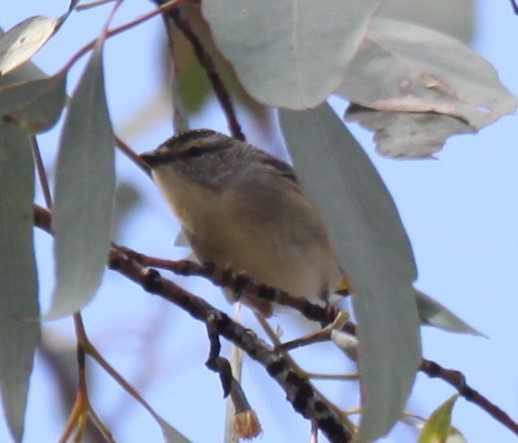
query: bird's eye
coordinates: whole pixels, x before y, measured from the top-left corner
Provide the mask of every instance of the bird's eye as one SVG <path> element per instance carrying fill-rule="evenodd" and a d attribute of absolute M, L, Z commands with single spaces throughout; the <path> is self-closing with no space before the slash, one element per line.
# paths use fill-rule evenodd
<path fill-rule="evenodd" d="M 196 146 L 192 146 L 194 147 L 190 147 L 187 152 L 190 157 L 199 157 L 203 154 L 204 150 L 203 148 Z"/>

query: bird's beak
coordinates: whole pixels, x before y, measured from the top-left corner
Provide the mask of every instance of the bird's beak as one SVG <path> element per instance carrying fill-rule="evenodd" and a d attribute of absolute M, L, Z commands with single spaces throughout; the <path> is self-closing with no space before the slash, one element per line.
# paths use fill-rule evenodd
<path fill-rule="evenodd" d="M 156 166 L 161 163 L 161 158 L 153 151 L 149 151 L 151 152 L 146 152 L 139 155 L 140 159 L 147 165 L 151 168 L 155 167 Z"/>

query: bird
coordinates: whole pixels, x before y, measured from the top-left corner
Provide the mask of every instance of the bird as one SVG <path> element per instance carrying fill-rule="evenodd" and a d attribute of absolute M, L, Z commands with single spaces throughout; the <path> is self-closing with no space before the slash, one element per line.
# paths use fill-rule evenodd
<path fill-rule="evenodd" d="M 140 157 L 150 169 L 153 180 L 177 217 L 197 259 L 202 262 L 210 262 L 220 269 L 230 269 L 235 272 L 242 272 L 260 283 L 288 292 L 292 296 L 301 297 L 311 302 L 327 302 L 331 292 L 347 293 L 348 284 L 331 244 L 325 223 L 318 208 L 305 194 L 298 182 L 295 171 L 289 164 L 248 143 L 209 129 L 199 129 L 182 132 L 168 139 L 155 150 L 143 153 Z M 246 294 L 226 294 L 232 302 L 238 298 L 266 317 L 273 315 L 272 303 Z"/>

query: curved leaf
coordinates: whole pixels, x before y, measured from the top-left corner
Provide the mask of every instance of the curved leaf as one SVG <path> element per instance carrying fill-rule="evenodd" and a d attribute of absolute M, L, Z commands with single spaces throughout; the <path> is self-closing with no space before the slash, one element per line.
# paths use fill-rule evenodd
<path fill-rule="evenodd" d="M 40 16 L 35 16 L 22 21 L 6 33 L 0 40 L 0 75 L 7 73 L 30 59 L 48 40 L 54 33 L 61 20 Z"/>
<path fill-rule="evenodd" d="M 394 158 L 432 158 L 433 154 L 441 150 L 448 137 L 459 134 L 472 133 L 477 132 L 467 122 L 459 118 L 432 112 L 379 111 L 354 104 L 347 109 L 345 116 L 346 121 L 355 121 L 374 132 L 374 140 L 376 144 L 376 151 L 382 155 Z"/>
<path fill-rule="evenodd" d="M 500 82 L 496 71 L 490 64 L 467 46 L 451 37 L 430 29 L 411 24 L 385 18 L 375 17 L 371 21 L 367 34 L 356 56 L 346 69 L 343 83 L 337 91 L 351 101 L 379 111 L 434 112 L 461 118 L 476 130 L 507 114 L 512 113 L 516 108 L 517 100 Z"/>
<path fill-rule="evenodd" d="M 37 277 L 33 245 L 33 220 L 34 167 L 27 133 L 21 129 L 1 122 L 0 127 L 0 248 L 0 313 L 0 385 L 4 409 L 11 434 L 18 443 L 22 437 L 29 379 L 32 370 L 34 353 L 39 340 L 40 333 Z"/>
<path fill-rule="evenodd" d="M 0 87 L 3 86 L 24 81 L 33 80 L 47 77 L 47 75 L 32 62 L 28 62 L 14 71 L 8 74 L 0 75 Z M 0 39 L 6 34 L 0 26 Z"/>
<path fill-rule="evenodd" d="M 417 274 L 409 242 L 392 199 L 377 172 L 366 155 L 330 107 L 326 104 L 313 110 L 299 112 L 280 110 L 281 126 L 301 183 L 305 190 L 321 209 L 338 256 L 353 290 L 353 307 L 358 322 L 359 364 L 364 404 L 360 430 L 356 442 L 373 441 L 388 432 L 399 418 L 411 389 L 420 360 L 419 324 L 414 293 L 411 283 Z"/>
<path fill-rule="evenodd" d="M 433 326 L 450 332 L 462 333 L 466 333 L 478 336 L 484 336 L 484 335 L 469 325 L 441 304 L 419 290 L 416 290 L 416 298 L 419 315 L 422 324 Z"/>
<path fill-rule="evenodd" d="M 460 395 L 456 394 L 449 399 L 435 410 L 425 424 L 420 434 L 418 443 L 446 443 L 450 434 L 452 433 L 451 421 L 452 411 L 456 401 Z M 458 430 L 454 433 L 458 434 Z"/>
<path fill-rule="evenodd" d="M 274 2 L 265 2 L 253 0 L 205 0 L 202 4 L 202 11 L 210 26 L 216 42 L 221 51 L 233 65 L 240 80 L 247 91 L 257 100 L 265 104 L 296 109 L 302 109 L 315 106 L 324 101 L 341 83 L 346 65 L 354 55 L 366 31 L 371 15 L 379 4 L 379 0 L 322 0 L 318 1 L 310 0 L 278 0 Z"/>
<path fill-rule="evenodd" d="M 93 298 L 101 280 L 109 251 L 113 206 L 114 184 L 114 149 L 112 129 L 107 107 L 103 79 L 102 48 L 99 44 L 94 51 L 70 103 L 61 138 L 57 167 L 53 227 L 55 234 L 54 250 L 56 259 L 56 284 L 53 294 L 52 306 L 46 317 L 56 317 L 70 314 L 79 310 Z"/>

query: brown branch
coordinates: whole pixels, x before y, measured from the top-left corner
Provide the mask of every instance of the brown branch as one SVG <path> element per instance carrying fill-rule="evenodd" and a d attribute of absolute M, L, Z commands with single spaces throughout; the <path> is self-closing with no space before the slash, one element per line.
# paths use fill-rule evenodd
<path fill-rule="evenodd" d="M 331 305 L 324 307 L 310 302 L 305 299 L 293 296 L 286 292 L 260 283 L 242 273 L 234 273 L 231 269 L 219 270 L 211 263 L 200 264 L 189 260 L 179 260 L 175 261 L 149 256 L 122 246 L 118 246 L 124 253 L 144 266 L 165 269 L 182 276 L 200 276 L 208 279 L 216 286 L 230 289 L 237 294 L 246 292 L 247 296 L 255 296 L 263 300 L 290 307 L 298 311 L 309 320 L 316 321 L 325 326 L 333 322 L 339 310 Z M 355 331 L 353 323 L 347 323 L 344 330 L 353 334 Z"/>
<path fill-rule="evenodd" d="M 173 303 L 188 313 L 194 318 L 205 323 L 212 322 L 214 330 L 219 335 L 230 341 L 247 353 L 250 358 L 261 364 L 271 377 L 276 380 L 285 392 L 288 400 L 296 411 L 309 420 L 314 421 L 331 442 L 341 443 L 351 441 L 352 433 L 345 425 L 340 415 L 328 407 L 326 403 L 315 392 L 307 378 L 300 376 L 292 370 L 287 359 L 277 353 L 262 340 L 241 325 L 233 321 L 224 313 L 216 309 L 204 300 L 181 288 L 171 281 L 164 278 L 155 270 L 144 267 L 117 246 L 112 246 L 110 252 L 108 263 L 109 268 L 118 272 L 141 286 L 146 291 L 157 295 Z M 35 225 L 50 233 L 51 215 L 49 211 L 35 205 Z"/>
<path fill-rule="evenodd" d="M 151 171 L 148 165 L 132 150 L 130 146 L 125 143 L 121 138 L 115 135 L 114 137 L 115 143 L 118 149 L 125 155 L 145 173 L 149 178 L 151 175 Z"/>
<path fill-rule="evenodd" d="M 199 38 L 191 27 L 189 22 L 182 14 L 179 8 L 174 8 L 164 13 L 168 16 L 191 44 L 200 64 L 204 69 L 211 84 L 214 92 L 225 114 L 230 131 L 233 137 L 245 142 L 246 138 L 242 131 L 236 115 L 234 107 L 229 94 L 224 84 L 217 71 L 214 63 L 211 57 L 205 49 Z M 165 0 L 153 0 L 158 5 L 162 5 Z"/>
<path fill-rule="evenodd" d="M 292 370 L 287 360 L 241 326 L 200 298 L 182 289 L 172 282 L 161 277 L 157 271 L 145 268 L 143 263 L 153 263 L 153 266 L 163 267 L 181 275 L 196 275 L 206 277 L 218 286 L 225 286 L 233 290 L 242 290 L 247 285 L 255 289 L 257 296 L 293 307 L 309 319 L 317 321 L 324 325 L 330 324 L 336 319 L 337 310 L 332 305 L 325 308 L 298 299 L 284 292 L 258 283 L 243 275 L 233 273 L 229 270 L 219 271 L 209 264 L 200 265 L 187 260 L 173 261 L 150 257 L 132 250 L 114 245 L 111 250 L 109 266 L 142 286 L 148 292 L 155 293 L 177 305 L 197 319 L 207 323 L 212 314 L 221 319 L 217 324 L 217 332 L 245 351 L 251 358 L 260 362 L 270 374 L 285 390 L 295 409 L 305 417 L 313 419 L 315 405 L 322 403 L 307 380 L 296 375 Z M 464 375 L 458 371 L 444 368 L 432 361 L 423 358 L 419 370 L 432 378 L 440 378 L 455 388 L 463 398 L 477 405 L 500 423 L 518 435 L 518 424 L 505 412 L 467 384 Z M 35 205 L 35 224 L 48 231 L 50 226 L 50 212 Z M 343 431 L 343 424 L 335 413 L 328 418 L 318 418 L 332 428 L 339 426 Z M 355 335 L 355 325 L 348 321 L 342 330 Z"/>
<path fill-rule="evenodd" d="M 163 268 L 184 276 L 199 276 L 207 278 L 216 285 L 228 288 L 237 293 L 246 289 L 247 294 L 254 295 L 262 299 L 275 302 L 297 310 L 308 319 L 320 322 L 323 327 L 332 323 L 337 315 L 337 309 L 333 306 L 322 307 L 293 296 L 283 291 L 258 283 L 246 275 L 234 273 L 230 270 L 218 270 L 211 263 L 201 264 L 186 260 L 174 261 L 147 256 L 125 248 L 124 251 L 145 266 L 153 266 Z M 463 398 L 477 405 L 502 424 L 518 435 L 518 424 L 510 418 L 508 414 L 466 384 L 464 376 L 459 371 L 445 369 L 433 361 L 423 359 L 419 369 L 430 377 L 441 379 L 454 387 Z M 342 330 L 355 336 L 355 324 L 347 322 Z M 282 346 L 276 350 L 285 351 L 286 347 Z M 296 344 L 301 344 L 304 340 L 299 340 Z M 322 336 L 322 340 L 326 340 L 327 336 Z M 312 339 L 309 343 L 313 343 L 317 340 Z"/>
<path fill-rule="evenodd" d="M 518 423 L 513 420 L 507 413 L 486 398 L 467 384 L 465 376 L 459 371 L 444 368 L 435 362 L 423 358 L 419 370 L 425 373 L 431 378 L 439 378 L 454 387 L 464 399 L 475 404 L 485 411 L 499 422 L 518 435 Z"/>

